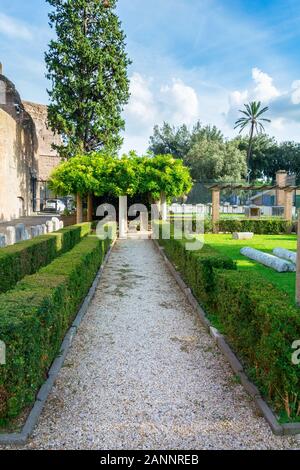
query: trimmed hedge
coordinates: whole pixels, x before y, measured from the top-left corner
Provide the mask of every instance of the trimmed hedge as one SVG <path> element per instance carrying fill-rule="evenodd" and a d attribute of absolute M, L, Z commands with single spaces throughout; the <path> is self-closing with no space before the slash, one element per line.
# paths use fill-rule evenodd
<path fill-rule="evenodd" d="M 246 370 L 260 389 L 262 393 L 270 402 L 282 419 L 300 421 L 300 365 L 296 366 L 292 362 L 292 343 L 300 337 L 300 311 L 295 307 L 291 306 L 289 296 L 261 276 L 255 273 L 237 271 L 235 263 L 231 260 L 219 254 L 212 247 L 205 245 L 201 251 L 186 251 L 184 247 L 184 240 L 159 240 L 169 258 L 175 265 L 201 305 L 205 308 L 211 321 L 227 336 L 229 342 L 244 363 Z"/>
<path fill-rule="evenodd" d="M 187 251 L 185 248 L 185 240 L 160 240 L 160 244 L 164 247 L 167 256 L 171 259 L 175 266 L 182 275 L 183 278 L 193 291 L 196 297 L 201 300 L 201 303 L 206 305 L 210 302 L 211 296 L 215 288 L 215 269 L 218 268 L 234 270 L 236 269 L 236 263 L 229 258 L 224 256 L 208 245 L 204 245 L 202 249 L 198 251 Z"/>
<path fill-rule="evenodd" d="M 228 272 L 220 271 L 215 274 L 216 284 L 214 310 L 228 339 L 247 367 L 249 374 L 264 394 L 283 418 L 300 419 L 300 365 L 296 366 L 292 362 L 292 345 L 295 340 L 300 339 L 300 310 L 290 305 L 289 296 L 262 277 L 254 273 Z"/>
<path fill-rule="evenodd" d="M 14 287 L 18 281 L 22 279 L 25 275 L 29 275 L 35 273 L 42 267 L 47 265 L 58 256 L 70 250 L 85 236 L 91 232 L 91 223 L 85 223 L 65 228 L 57 232 L 37 237 L 31 240 L 25 241 L 0 249 L 0 293 L 6 292 Z"/>
<path fill-rule="evenodd" d="M 290 233 L 295 231 L 295 223 L 291 222 L 281 218 L 267 218 L 257 219 L 243 218 L 239 219 L 231 218 L 226 219 L 221 219 L 215 224 L 215 228 L 220 232 L 226 233 L 239 232 L 253 232 L 256 234 L 273 234 Z M 204 233 L 212 232 L 214 227 L 211 218 L 206 217 L 204 220 Z M 196 221 L 192 220 L 192 227 L 193 231 L 196 231 Z M 175 219 L 171 216 L 170 220 L 173 225 Z M 182 220 L 182 225 L 184 228 L 184 224 Z"/>
<path fill-rule="evenodd" d="M 44 381 L 48 370 L 59 351 L 62 340 L 68 328 L 71 324 L 83 299 L 87 293 L 110 245 L 110 240 L 101 241 L 95 236 L 88 236 L 67 253 L 61 256 L 32 276 L 27 276 L 16 285 L 15 289 L 4 294 L 0 295 L 0 338 L 6 345 L 6 366 L 0 366 L 0 423 L 4 424 L 9 419 L 17 416 L 25 406 L 32 404 L 39 388 Z"/>
<path fill-rule="evenodd" d="M 293 224 L 286 220 L 280 218 L 260 219 L 246 219 L 220 219 L 217 224 L 217 227 L 220 232 L 228 233 L 237 232 L 253 232 L 256 234 L 272 234 L 291 233 Z"/>

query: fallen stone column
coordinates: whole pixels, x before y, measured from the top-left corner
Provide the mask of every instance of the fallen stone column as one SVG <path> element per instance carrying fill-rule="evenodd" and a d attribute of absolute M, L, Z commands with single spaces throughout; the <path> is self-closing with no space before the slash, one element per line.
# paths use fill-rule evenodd
<path fill-rule="evenodd" d="M 297 253 L 286 249 L 280 248 L 276 248 L 273 250 L 273 254 L 276 256 L 285 260 L 287 260 L 295 264 L 296 264 L 297 260 Z"/>
<path fill-rule="evenodd" d="M 250 247 L 246 247 L 241 249 L 240 253 L 245 256 L 257 262 L 273 269 L 279 272 L 295 272 L 296 269 L 294 264 L 270 254 L 265 253 Z"/>

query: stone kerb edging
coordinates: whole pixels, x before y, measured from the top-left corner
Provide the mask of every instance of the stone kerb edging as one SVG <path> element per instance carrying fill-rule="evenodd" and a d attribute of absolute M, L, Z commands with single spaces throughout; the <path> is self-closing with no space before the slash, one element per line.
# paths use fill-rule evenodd
<path fill-rule="evenodd" d="M 20 433 L 10 433 L 0 434 L 0 445 L 24 445 L 32 434 L 34 429 L 37 424 L 49 395 L 60 371 L 79 327 L 83 319 L 94 296 L 100 280 L 102 276 L 103 270 L 110 256 L 112 250 L 116 241 L 116 238 L 112 243 L 109 249 L 89 291 L 78 312 L 76 317 L 64 338 L 59 353 L 48 372 L 48 378 L 39 391 L 35 403 L 32 408 Z"/>
<path fill-rule="evenodd" d="M 280 424 L 277 419 L 274 413 L 266 402 L 262 397 L 258 389 L 249 379 L 242 365 L 226 341 L 225 337 L 215 328 L 212 325 L 206 316 L 205 312 L 200 306 L 197 300 L 192 293 L 191 289 L 186 284 L 181 277 L 180 273 L 177 271 L 164 252 L 164 248 L 160 246 L 156 240 L 153 240 L 154 245 L 162 256 L 171 273 L 191 305 L 197 312 L 201 322 L 207 331 L 211 336 L 229 363 L 234 372 L 239 378 L 245 390 L 251 397 L 269 425 L 273 433 L 279 436 L 300 435 L 300 423 L 294 423 Z"/>

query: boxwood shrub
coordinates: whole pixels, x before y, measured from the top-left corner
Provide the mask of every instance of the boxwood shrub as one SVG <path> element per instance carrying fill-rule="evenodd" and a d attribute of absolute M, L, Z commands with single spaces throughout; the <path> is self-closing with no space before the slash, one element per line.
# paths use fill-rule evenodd
<path fill-rule="evenodd" d="M 291 305 L 289 296 L 257 273 L 247 272 L 233 272 L 217 271 L 215 275 L 214 310 L 230 343 L 243 361 L 249 374 L 259 387 L 263 394 L 272 404 L 275 410 L 285 419 L 289 418 L 300 421 L 300 365 L 292 364 L 292 345 L 294 341 L 300 339 L 300 310 Z"/>
<path fill-rule="evenodd" d="M 221 254 L 208 245 L 204 245 L 201 250 L 193 251 L 187 251 L 185 248 L 185 240 L 162 240 L 161 238 L 160 243 L 164 248 L 167 255 L 181 274 L 183 278 L 193 291 L 202 305 L 208 306 L 211 298 L 211 294 L 215 288 L 215 268 L 219 268 L 232 270 L 236 270 L 236 263 L 229 258 Z"/>
<path fill-rule="evenodd" d="M 68 251 L 72 248 L 85 236 L 91 232 L 91 223 L 85 223 L 68 227 L 56 232 L 38 237 L 31 240 L 25 241 L 0 249 L 0 293 L 5 292 L 14 287 L 16 283 L 26 275 L 32 274 L 36 272 L 42 267 L 47 265 L 57 256 Z"/>
<path fill-rule="evenodd" d="M 94 236 L 88 236 L 67 253 L 61 256 L 35 274 L 26 277 L 16 285 L 14 289 L 6 293 L 0 295 L 0 340 L 6 344 L 6 365 L 0 366 L 0 424 L 5 424 L 7 420 L 18 415 L 23 408 L 34 401 L 38 389 L 45 380 L 48 369 L 58 353 L 63 338 L 68 328 L 71 324 L 83 299 L 88 291 L 108 249 L 110 240 L 102 241 Z"/>
<path fill-rule="evenodd" d="M 185 251 L 184 241 L 178 240 L 165 240 L 160 239 L 159 243 L 163 246 L 168 257 L 175 265 L 201 305 L 205 308 L 212 323 L 220 329 L 244 364 L 247 371 L 262 393 L 283 420 L 300 421 L 300 365 L 292 364 L 292 345 L 294 341 L 300 339 L 300 310 L 291 305 L 289 296 L 257 273 L 238 271 L 234 262 L 218 253 L 211 247 L 205 244 L 201 251 Z"/>

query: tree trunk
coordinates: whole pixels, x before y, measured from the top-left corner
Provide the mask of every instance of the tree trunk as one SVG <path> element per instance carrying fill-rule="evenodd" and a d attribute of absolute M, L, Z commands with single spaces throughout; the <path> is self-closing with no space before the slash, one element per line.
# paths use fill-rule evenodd
<path fill-rule="evenodd" d="M 92 222 L 93 220 L 93 196 L 90 192 L 88 195 L 87 202 L 87 220 L 88 222 Z"/>
<path fill-rule="evenodd" d="M 254 130 L 254 125 L 252 122 L 251 128 L 249 140 L 249 144 L 247 154 L 247 159 L 248 177 L 248 183 L 250 183 L 250 174 L 251 172 L 250 167 L 250 163 L 252 151 L 252 146 Z"/>
<path fill-rule="evenodd" d="M 81 194 L 77 193 L 76 198 L 76 223 L 79 224 L 83 222 L 83 209 L 82 198 Z"/>

